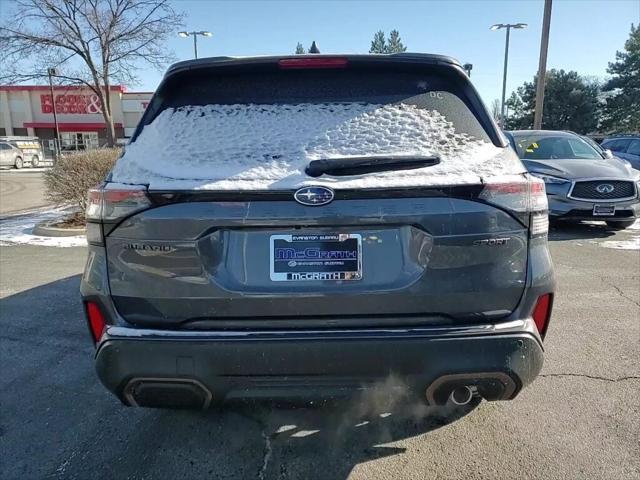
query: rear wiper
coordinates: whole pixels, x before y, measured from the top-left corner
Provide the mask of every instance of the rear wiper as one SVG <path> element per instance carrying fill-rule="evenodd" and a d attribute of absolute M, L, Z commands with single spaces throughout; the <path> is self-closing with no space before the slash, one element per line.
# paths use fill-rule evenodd
<path fill-rule="evenodd" d="M 403 155 L 391 155 L 387 156 L 374 156 L 352 157 L 325 159 L 311 161 L 305 169 L 306 174 L 312 177 L 318 177 L 324 174 L 335 176 L 347 176 L 386 171 L 416 169 L 436 165 L 440 163 L 440 157 L 436 155 L 429 156 Z"/>

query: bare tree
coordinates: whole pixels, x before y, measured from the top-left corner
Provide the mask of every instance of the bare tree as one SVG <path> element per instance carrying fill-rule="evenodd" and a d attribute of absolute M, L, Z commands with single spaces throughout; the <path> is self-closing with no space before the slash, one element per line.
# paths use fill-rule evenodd
<path fill-rule="evenodd" d="M 499 123 L 500 119 L 501 104 L 499 99 L 494 99 L 491 104 L 491 113 L 495 121 Z"/>
<path fill-rule="evenodd" d="M 109 146 L 115 145 L 115 133 L 110 95 L 110 87 L 113 81 L 125 84 L 135 84 L 138 79 L 136 73 L 140 65 L 146 63 L 158 68 L 163 67 L 173 59 L 164 46 L 167 37 L 175 32 L 182 23 L 183 15 L 175 11 L 168 0 L 14 0 L 15 13 L 4 20 L 0 26 L 0 72 L 0 82 L 19 82 L 46 77 L 48 67 L 60 68 L 62 72 L 58 77 L 66 83 L 84 85 L 93 91 L 98 98 L 107 129 L 107 139 Z"/>

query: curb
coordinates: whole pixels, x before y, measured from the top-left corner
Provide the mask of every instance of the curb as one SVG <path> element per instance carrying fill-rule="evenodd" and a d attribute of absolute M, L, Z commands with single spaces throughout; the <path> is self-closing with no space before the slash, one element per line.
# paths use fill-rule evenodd
<path fill-rule="evenodd" d="M 64 237 L 85 235 L 87 229 L 83 228 L 65 228 L 55 227 L 50 225 L 46 223 L 42 223 L 37 225 L 33 228 L 32 233 L 34 235 L 52 237 Z"/>
<path fill-rule="evenodd" d="M 35 168 L 30 168 L 26 167 L 21 169 L 9 168 L 4 168 L 0 169 L 0 173 L 5 174 L 11 174 L 32 173 L 30 174 L 42 173 L 48 171 L 53 166 L 42 166 Z"/>

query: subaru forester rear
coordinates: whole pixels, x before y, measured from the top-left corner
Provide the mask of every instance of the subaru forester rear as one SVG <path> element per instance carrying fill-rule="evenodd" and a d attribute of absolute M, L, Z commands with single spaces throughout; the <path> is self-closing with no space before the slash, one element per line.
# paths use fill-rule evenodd
<path fill-rule="evenodd" d="M 95 346 L 99 380 L 127 405 L 201 408 L 233 398 L 325 397 L 368 388 L 393 374 L 430 404 L 466 403 L 475 395 L 491 401 L 512 399 L 539 374 L 543 359 L 543 340 L 550 317 L 555 283 L 547 243 L 547 210 L 544 184 L 528 174 L 488 114 L 458 62 L 443 56 L 411 54 L 200 59 L 170 67 L 125 151 L 105 183 L 90 192 L 88 211 L 89 258 L 80 288 Z"/>

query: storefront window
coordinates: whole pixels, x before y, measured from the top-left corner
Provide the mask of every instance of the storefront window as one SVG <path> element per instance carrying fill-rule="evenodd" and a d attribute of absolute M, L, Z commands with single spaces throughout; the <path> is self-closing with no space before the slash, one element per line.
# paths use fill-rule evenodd
<path fill-rule="evenodd" d="M 99 145 L 97 132 L 63 132 L 60 134 L 61 140 L 61 150 L 82 150 L 98 148 Z"/>

